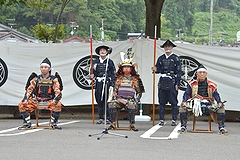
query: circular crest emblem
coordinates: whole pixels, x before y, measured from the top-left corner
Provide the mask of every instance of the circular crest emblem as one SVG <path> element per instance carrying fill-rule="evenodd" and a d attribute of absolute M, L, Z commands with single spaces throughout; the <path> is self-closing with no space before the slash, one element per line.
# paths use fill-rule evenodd
<path fill-rule="evenodd" d="M 77 85 L 79 87 L 86 90 L 91 90 L 92 88 L 92 80 L 90 78 L 90 68 L 91 58 L 90 56 L 86 56 L 84 57 L 78 61 L 74 67 L 73 72 L 73 77 L 74 81 Z M 94 60 L 99 57 L 96 55 L 92 55 L 92 61 L 94 61 Z"/>
<path fill-rule="evenodd" d="M 185 56 L 179 56 L 181 61 L 182 73 L 181 79 L 180 81 L 180 85 L 179 89 L 185 91 L 188 83 L 194 76 L 195 73 L 200 64 L 197 60 L 191 57 Z"/>
<path fill-rule="evenodd" d="M 8 70 L 7 66 L 4 61 L 0 58 L 0 87 L 5 83 L 8 77 Z"/>

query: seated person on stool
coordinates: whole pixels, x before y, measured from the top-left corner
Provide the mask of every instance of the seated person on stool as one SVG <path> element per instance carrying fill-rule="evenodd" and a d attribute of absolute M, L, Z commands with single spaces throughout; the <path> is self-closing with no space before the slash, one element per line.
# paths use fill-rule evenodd
<path fill-rule="evenodd" d="M 188 83 L 186 91 L 184 92 L 182 104 L 179 109 L 180 113 L 181 127 L 180 133 L 186 133 L 187 125 L 187 111 L 190 107 L 196 117 L 203 114 L 203 112 L 208 115 L 209 111 L 210 111 L 217 114 L 217 119 L 219 131 L 219 134 L 225 134 L 228 132 L 227 131 L 224 127 L 225 110 L 219 94 L 217 91 L 217 85 L 213 82 L 211 80 L 207 79 L 207 69 L 202 65 L 200 65 L 196 72 L 196 77 L 195 77 Z M 191 101 L 189 106 L 187 102 Z M 217 104 L 214 104 L 216 100 Z"/>
<path fill-rule="evenodd" d="M 132 64 L 133 53 L 131 53 L 132 55 L 130 59 L 129 57 L 125 59 L 124 58 L 125 53 L 121 52 L 121 58 L 123 62 L 124 63 L 118 64 L 119 68 L 115 76 L 115 78 L 112 90 L 113 90 L 112 95 L 111 94 L 111 89 L 110 92 L 110 96 L 109 107 L 110 119 L 111 123 L 108 129 L 116 129 L 116 122 L 115 124 L 117 111 L 123 108 L 127 111 L 128 111 L 129 123 L 130 123 L 129 130 L 135 131 L 139 130 L 134 126 L 135 122 L 135 116 L 136 110 L 138 106 L 138 101 L 139 103 L 143 92 L 144 93 L 145 92 L 143 84 L 139 74 L 138 75 L 135 69 L 135 64 Z"/>
<path fill-rule="evenodd" d="M 18 108 L 19 106 L 20 115 L 23 119 L 24 125 L 18 128 L 21 129 L 31 129 L 30 113 L 34 111 L 37 107 L 38 106 L 38 102 L 43 101 L 47 101 L 48 107 L 48 109 L 52 111 L 51 120 L 51 125 L 52 129 L 61 129 L 61 127 L 57 126 L 57 123 L 60 116 L 60 114 L 62 107 L 60 100 L 62 98 L 62 94 L 60 89 L 60 85 L 59 81 L 57 77 L 53 75 L 51 75 L 51 63 L 48 58 L 45 58 L 40 65 L 40 69 L 41 73 L 40 75 L 36 75 L 30 80 L 29 85 L 29 87 L 27 83 L 26 90 L 23 100 L 19 103 Z"/>

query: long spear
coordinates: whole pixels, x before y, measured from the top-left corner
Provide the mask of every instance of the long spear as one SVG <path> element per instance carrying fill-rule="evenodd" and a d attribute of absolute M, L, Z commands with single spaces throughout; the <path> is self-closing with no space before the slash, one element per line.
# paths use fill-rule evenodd
<path fill-rule="evenodd" d="M 90 25 L 90 74 L 94 73 L 93 72 L 93 68 L 92 63 L 93 63 L 92 50 L 92 25 Z M 94 125 L 94 80 L 93 78 L 91 83 L 92 87 L 92 90 L 91 88 L 92 92 L 92 97 L 91 95 L 92 99 L 92 122 Z"/>
<path fill-rule="evenodd" d="M 153 74 L 153 89 L 152 89 L 153 91 L 152 95 L 153 93 L 152 104 L 152 124 L 154 127 L 155 113 L 155 83 L 156 75 L 155 77 L 156 74 L 154 69 Z M 154 43 L 154 59 L 153 66 L 157 65 L 156 64 L 156 35 L 157 27 L 155 24 L 155 28 Z"/>

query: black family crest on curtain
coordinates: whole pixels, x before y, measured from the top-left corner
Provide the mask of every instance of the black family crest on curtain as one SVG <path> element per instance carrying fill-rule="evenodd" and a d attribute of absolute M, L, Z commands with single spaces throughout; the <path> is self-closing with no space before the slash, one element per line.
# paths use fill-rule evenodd
<path fill-rule="evenodd" d="M 0 87 L 5 83 L 8 77 L 8 70 L 7 66 L 4 61 L 0 58 Z"/>
<path fill-rule="evenodd" d="M 73 71 L 73 79 L 77 86 L 85 90 L 91 90 L 92 85 L 92 81 L 90 78 L 90 56 L 86 56 L 82 58 L 75 64 Z M 194 73 L 195 73 L 200 64 L 197 60 L 191 57 L 187 56 L 180 56 L 182 71 L 183 74 L 182 74 L 180 82 L 180 90 L 185 91 L 187 86 L 188 81 L 189 81 L 194 77 Z M 92 61 L 93 61 L 99 57 L 97 55 L 93 55 L 92 58 L 93 58 Z"/>
<path fill-rule="evenodd" d="M 78 87 L 79 87 L 85 90 L 91 90 L 92 88 L 92 80 L 90 78 L 90 68 L 91 56 L 86 56 L 82 58 L 75 64 L 73 71 L 73 77 L 74 81 Z M 96 55 L 92 55 L 92 61 L 93 61 L 99 57 Z"/>
<path fill-rule="evenodd" d="M 179 56 L 181 61 L 182 73 L 181 79 L 180 81 L 180 85 L 179 89 L 183 91 L 185 91 L 187 86 L 188 82 L 189 81 L 193 78 L 196 71 L 200 64 L 197 60 L 191 57 L 185 56 Z"/>

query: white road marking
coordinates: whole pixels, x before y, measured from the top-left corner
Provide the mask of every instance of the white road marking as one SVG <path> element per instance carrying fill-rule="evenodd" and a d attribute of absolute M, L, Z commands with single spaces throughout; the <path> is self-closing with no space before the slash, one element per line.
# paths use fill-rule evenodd
<path fill-rule="evenodd" d="M 28 130 L 19 130 L 20 132 L 16 133 L 8 134 L 0 134 L 0 136 L 14 136 L 21 135 L 29 133 L 38 132 L 36 131 L 44 130 L 42 129 L 32 129 Z M 13 127 L 15 128 L 12 128 L 0 131 L 0 133 L 5 133 L 10 132 L 16 130 L 18 130 L 18 129 L 18 127 Z M 73 121 L 62 123 L 57 124 L 60 126 L 74 123 L 81 122 L 78 120 L 77 121 Z M 39 123 L 39 125 L 46 124 L 50 122 L 42 122 L 44 123 Z M 33 126 L 36 124 L 31 125 Z"/>
<path fill-rule="evenodd" d="M 155 139 L 163 139 L 170 140 L 176 138 L 178 138 L 179 132 L 178 134 L 178 130 L 182 129 L 181 128 L 180 126 L 181 124 L 179 123 L 170 134 L 168 137 L 151 137 L 151 135 L 157 131 L 159 129 L 163 127 L 164 126 L 161 126 L 158 124 L 154 126 L 147 131 L 139 137 L 142 137 L 140 138 Z"/>

